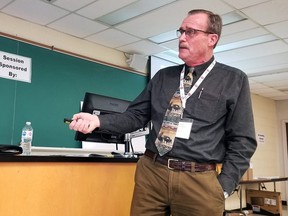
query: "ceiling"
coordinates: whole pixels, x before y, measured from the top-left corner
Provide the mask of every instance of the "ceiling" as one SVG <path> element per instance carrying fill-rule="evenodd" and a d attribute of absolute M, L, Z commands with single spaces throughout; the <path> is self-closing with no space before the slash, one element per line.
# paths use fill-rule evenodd
<path fill-rule="evenodd" d="M 178 51 L 178 41 L 175 32 L 190 9 L 202 8 L 210 10 L 221 15 L 223 20 L 223 29 L 222 36 L 215 50 L 215 54 L 217 61 L 242 69 L 249 77 L 251 92 L 275 100 L 288 100 L 288 0 L 283 0 L 0 0 L 0 12 L 13 16 L 102 45 L 130 54 L 152 55 L 160 57 L 176 63 L 182 63 L 177 57 Z"/>

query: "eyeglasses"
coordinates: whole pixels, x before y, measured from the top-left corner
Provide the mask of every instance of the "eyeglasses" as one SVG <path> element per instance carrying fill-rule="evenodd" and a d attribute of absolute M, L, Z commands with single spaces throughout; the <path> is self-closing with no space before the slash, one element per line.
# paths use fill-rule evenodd
<path fill-rule="evenodd" d="M 186 36 L 192 37 L 197 33 L 195 32 L 200 32 L 208 34 L 214 34 L 214 33 L 201 30 L 197 29 L 189 28 L 185 30 L 181 29 L 176 30 L 176 34 L 179 39 L 181 37 L 184 32 Z"/>

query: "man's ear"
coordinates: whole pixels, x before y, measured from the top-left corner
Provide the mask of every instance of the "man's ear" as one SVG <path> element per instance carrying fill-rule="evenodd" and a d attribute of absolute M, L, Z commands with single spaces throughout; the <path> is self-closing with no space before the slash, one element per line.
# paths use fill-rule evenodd
<path fill-rule="evenodd" d="M 210 46 L 214 47 L 217 43 L 218 41 L 218 35 L 216 34 L 209 34 L 209 41 L 208 41 Z"/>

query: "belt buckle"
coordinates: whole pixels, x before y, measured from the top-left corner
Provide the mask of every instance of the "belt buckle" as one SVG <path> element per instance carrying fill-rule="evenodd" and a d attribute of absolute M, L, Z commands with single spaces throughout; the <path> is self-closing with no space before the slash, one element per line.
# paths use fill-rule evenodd
<path fill-rule="evenodd" d="M 170 162 L 173 161 L 177 162 L 178 161 L 180 160 L 171 158 L 169 159 L 168 160 L 168 164 L 167 165 L 168 169 L 173 170 L 176 168 L 173 168 L 170 166 Z"/>

